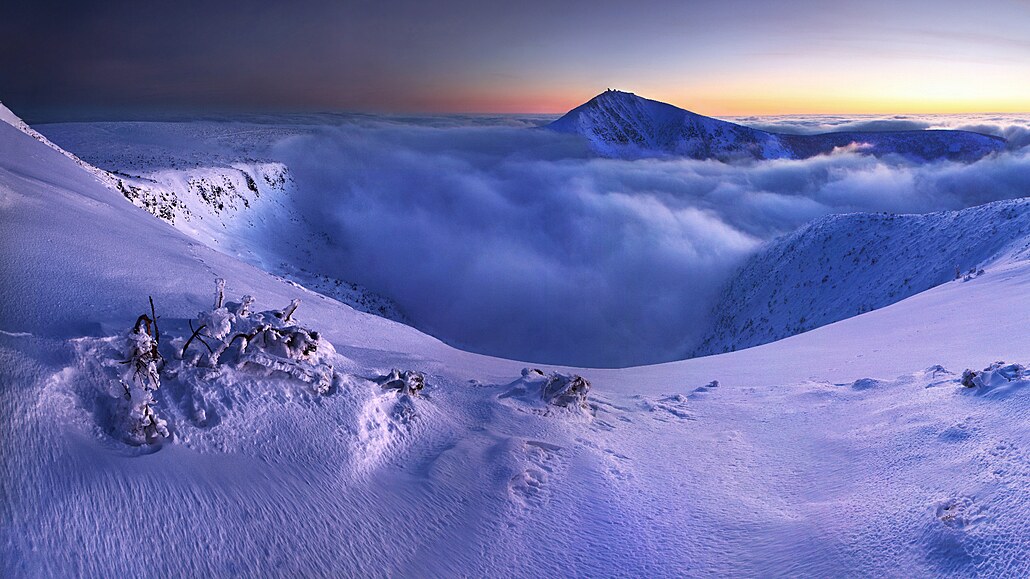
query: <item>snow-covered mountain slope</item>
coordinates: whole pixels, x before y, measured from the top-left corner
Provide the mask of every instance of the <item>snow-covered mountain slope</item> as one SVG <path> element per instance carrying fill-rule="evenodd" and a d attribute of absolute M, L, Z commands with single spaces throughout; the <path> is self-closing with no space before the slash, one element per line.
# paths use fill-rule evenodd
<path fill-rule="evenodd" d="M 0 121 L 7 124 L 40 142 L 70 159 L 83 169 L 94 176 L 97 180 L 109 187 L 114 186 L 116 181 L 110 174 L 90 164 L 55 144 L 48 138 L 31 127 L 8 108 L 0 102 Z"/>
<path fill-rule="evenodd" d="M 72 125 L 47 126 L 63 141 L 80 146 L 90 160 L 108 168 L 102 170 L 68 152 L 26 124 L 0 104 L 0 116 L 8 123 L 71 159 L 95 176 L 105 185 L 119 192 L 130 202 L 181 230 L 200 242 L 289 278 L 300 284 L 324 289 L 323 293 L 359 310 L 403 322 L 408 320 L 393 301 L 360 285 L 313 274 L 282 264 L 270 263 L 260 248 L 262 239 L 275 236 L 281 222 L 302 220 L 287 200 L 293 189 L 293 178 L 288 168 L 280 162 L 256 159 L 253 155 L 270 133 L 282 138 L 292 133 L 279 127 L 269 127 L 259 130 L 225 129 L 209 134 L 180 133 L 177 123 L 100 123 L 88 126 Z M 108 133 L 118 134 L 129 130 L 139 141 L 127 143 L 102 139 Z M 310 236 L 306 239 L 277 239 L 276 243 L 316 246 L 320 240 Z M 210 147 L 210 142 L 232 140 L 234 154 Z M 89 137 L 99 138 L 90 147 L 82 139 Z M 197 141 L 202 139 L 208 145 L 197 151 Z M 155 124 L 160 125 L 160 137 L 154 137 Z"/>
<path fill-rule="evenodd" d="M 670 155 L 719 160 L 801 158 L 830 153 L 836 148 L 854 146 L 869 154 L 877 156 L 896 155 L 917 160 L 943 159 L 971 161 L 1005 149 L 1005 139 L 964 131 L 906 131 L 829 133 L 816 135 L 789 135 L 772 133 L 696 114 L 665 103 L 639 97 L 631 93 L 609 89 L 548 125 L 553 131 L 583 135 L 596 152 L 605 156 L 629 158 Z"/>
<path fill-rule="evenodd" d="M 995 263 L 989 273 L 965 283 L 947 283 L 885 308 L 758 348 L 676 363 L 620 370 L 545 368 L 538 374 L 520 363 L 457 351 L 406 326 L 356 311 L 219 253 L 125 202 L 65 157 L 6 125 L 0 125 L 0 276 L 5 302 L 0 312 L 0 576 L 244 575 L 490 576 L 578 574 L 592 576 L 1024 576 L 1030 573 L 1030 387 L 1024 371 L 999 366 L 976 376 L 974 388 L 961 386 L 963 369 L 982 370 L 997 360 L 1030 363 L 1027 319 L 1030 264 L 1016 260 Z M 205 363 L 205 345 L 186 346 L 192 324 L 239 323 L 242 293 L 256 297 L 250 311 L 267 312 L 301 299 L 292 321 L 318 333 L 317 363 L 332 364 L 333 386 L 322 393 L 305 378 L 303 362 L 237 342 L 224 363 Z M 140 314 L 150 312 L 147 295 L 154 296 L 160 329 L 159 352 L 165 359 L 151 408 L 166 422 L 171 437 L 151 444 L 133 445 L 126 439 L 122 381 L 133 379 L 126 336 Z M 547 405 L 546 396 L 553 370 L 581 375 L 591 382 L 587 408 Z M 416 396 L 397 392 L 394 375 L 391 368 L 423 372 L 425 388 Z M 231 306 L 213 311 L 214 279 L 221 277 Z"/>
<path fill-rule="evenodd" d="M 280 163 L 252 163 L 234 163 L 223 167 L 201 167 L 186 169 L 163 169 L 140 175 L 133 175 L 121 172 L 114 173 L 117 179 L 116 187 L 129 201 L 171 224 L 194 221 L 213 223 L 215 228 L 228 226 L 240 211 L 251 208 L 251 203 L 260 200 L 262 193 L 283 207 L 282 200 L 274 197 L 288 194 L 292 180 L 287 168 Z M 212 235 L 212 224 L 206 224 L 207 235 Z M 198 223 L 194 223 L 194 230 L 199 234 Z M 231 214 L 220 220 L 219 215 Z"/>
<path fill-rule="evenodd" d="M 1030 259 L 1030 199 L 996 202 L 963 210 L 915 215 L 875 214 L 848 214 L 825 217 L 769 244 L 764 250 L 753 256 L 731 280 L 715 310 L 713 331 L 691 355 L 705 355 L 742 349 L 783 338 L 888 305 L 942 283 L 967 281 L 971 277 L 991 274 L 994 262 Z"/>
<path fill-rule="evenodd" d="M 584 135 L 598 153 L 608 156 L 647 156 L 655 154 L 670 154 L 702 159 L 714 158 L 726 160 L 736 158 L 769 159 L 791 157 L 791 152 L 772 134 L 693 113 L 665 103 L 639 97 L 633 94 L 609 89 L 550 124 L 548 128 L 558 132 Z"/>

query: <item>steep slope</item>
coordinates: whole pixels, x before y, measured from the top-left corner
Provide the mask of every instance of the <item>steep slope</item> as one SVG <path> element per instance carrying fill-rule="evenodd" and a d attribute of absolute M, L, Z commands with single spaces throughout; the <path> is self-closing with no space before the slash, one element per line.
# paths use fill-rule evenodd
<path fill-rule="evenodd" d="M 849 214 L 824 217 L 771 244 L 750 259 L 731 282 L 715 311 L 715 325 L 709 337 L 692 354 L 705 355 L 742 349 L 783 338 L 885 306 L 935 286 L 953 280 L 993 274 L 993 262 L 999 259 L 1027 259 L 1030 242 L 1030 198 L 992 203 L 959 211 L 912 215 L 874 214 Z"/>
<path fill-rule="evenodd" d="M 812 135 L 792 135 L 772 133 L 699 115 L 668 104 L 609 89 L 547 126 L 552 131 L 583 135 L 596 152 L 605 156 L 630 158 L 669 155 L 728 161 L 746 159 L 806 158 L 831 152 L 837 148 L 855 146 L 862 152 L 876 156 L 896 155 L 919 161 L 941 159 L 971 161 L 1004 149 L 1007 143 L 1002 138 L 964 131 L 915 131 L 847 132 Z"/>
<path fill-rule="evenodd" d="M 276 236 L 276 225 L 284 220 L 301 220 L 286 199 L 293 189 L 293 177 L 283 163 L 259 160 L 248 155 L 256 145 L 238 130 L 203 136 L 211 139 L 233 139 L 241 151 L 217 154 L 209 149 L 199 153 L 189 143 L 198 141 L 197 135 L 177 135 L 176 143 L 160 143 L 145 131 L 142 136 L 149 146 L 98 139 L 87 142 L 78 137 L 96 137 L 92 132 L 78 133 L 74 123 L 56 131 L 61 141 L 76 144 L 95 162 L 105 164 L 106 170 L 80 159 L 25 123 L 0 103 L 0 119 L 72 160 L 107 187 L 117 191 L 128 201 L 181 230 L 202 243 L 310 287 L 318 286 L 322 293 L 358 310 L 406 323 L 407 318 L 393 301 L 360 285 L 306 272 L 285 264 L 267 263 L 259 248 L 261 240 Z M 317 246 L 319 239 L 281 239 L 276 242 Z M 115 123 L 119 130 L 132 130 L 152 123 Z M 99 128 L 114 131 L 111 124 L 100 123 Z"/>
<path fill-rule="evenodd" d="M 569 370 L 592 381 L 588 408 L 550 408 L 533 394 L 543 380 L 519 363 L 459 352 L 405 326 L 352 310 L 214 251 L 120 199 L 69 160 L 7 125 L 0 125 L 0 277 L 6 306 L 0 310 L 0 466 L 0 576 L 322 576 L 547 576 L 573 572 L 591 576 L 831 576 L 846 572 L 874 576 L 1026 576 L 1030 513 L 1030 444 L 1024 422 L 1030 407 L 1030 380 L 1013 367 L 983 372 L 975 389 L 961 386 L 961 369 L 981 369 L 997 360 L 1030 361 L 1025 292 L 1030 275 L 1027 262 L 1000 263 L 969 283 L 945 284 L 892 306 L 759 348 L 684 362 L 623 370 Z M 337 353 L 322 352 L 340 378 L 323 394 L 289 372 L 251 364 L 194 366 L 202 345 L 180 354 L 199 309 L 211 313 L 214 277 L 227 278 L 227 296 L 254 295 L 254 312 L 301 300 L 295 321 L 318 331 Z M 128 327 L 148 308 L 146 295 L 153 295 L 161 325 L 160 351 L 166 360 L 154 403 L 173 435 L 162 443 L 129 445 L 116 432 Z M 391 367 L 424 372 L 425 391 L 408 397 L 380 386 Z"/>
<path fill-rule="evenodd" d="M 71 160 L 107 187 L 113 187 L 117 181 L 109 173 L 90 164 L 55 144 L 48 138 L 31 127 L 8 108 L 0 102 L 0 121 L 7 124 L 38 141 Z"/>

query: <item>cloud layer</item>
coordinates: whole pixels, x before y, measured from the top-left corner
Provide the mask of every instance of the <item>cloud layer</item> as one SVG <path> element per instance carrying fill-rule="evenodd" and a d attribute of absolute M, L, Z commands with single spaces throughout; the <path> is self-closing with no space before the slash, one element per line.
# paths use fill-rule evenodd
<path fill-rule="evenodd" d="M 612 367 L 681 358 L 705 332 L 711 308 L 735 268 L 764 242 L 825 214 L 859 211 L 922 212 L 961 208 L 993 200 L 1030 195 L 1030 149 L 1016 150 L 969 165 L 943 162 L 919 166 L 896 160 L 878 160 L 847 151 L 802 161 L 771 161 L 742 166 L 687 160 L 624 161 L 592 158 L 579 138 L 519 126 L 527 123 L 468 121 L 431 124 L 359 119 L 280 142 L 275 152 L 292 168 L 298 184 L 297 202 L 332 246 L 298 257 L 320 272 L 366 285 L 396 299 L 419 326 L 455 344 L 485 353 L 540 362 Z M 818 132 L 828 127 L 853 129 L 860 123 L 906 123 L 912 129 L 935 119 L 841 119 L 793 118 L 763 120 L 767 126 Z M 1017 133 L 1027 127 L 1025 119 L 1003 125 L 988 117 L 968 121 Z"/>
<path fill-rule="evenodd" d="M 802 115 L 743 117 L 730 118 L 729 120 L 768 131 L 801 134 L 812 134 L 841 131 L 887 131 L 941 129 L 964 130 L 1003 137 L 1008 140 L 1011 149 L 1018 149 L 1030 145 L 1030 117 L 1024 115 L 994 114 L 980 114 L 972 115 L 950 114 L 946 115 L 895 115 L 887 116 L 865 115 L 847 117 L 835 115 Z"/>

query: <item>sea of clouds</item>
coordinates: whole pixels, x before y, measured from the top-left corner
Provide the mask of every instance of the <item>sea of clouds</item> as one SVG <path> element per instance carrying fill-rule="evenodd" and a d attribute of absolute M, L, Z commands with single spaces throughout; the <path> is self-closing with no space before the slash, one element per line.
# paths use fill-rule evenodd
<path fill-rule="evenodd" d="M 762 244 L 815 218 L 841 212 L 924 212 L 957 209 L 1000 199 L 1030 196 L 1030 148 L 1023 149 L 1030 131 L 1028 116 L 857 117 L 793 117 L 738 119 L 741 123 L 782 132 L 873 129 L 964 128 L 1013 138 L 1011 151 L 970 164 L 940 162 L 918 165 L 899 159 L 875 159 L 850 150 L 800 161 L 768 161 L 738 165 L 679 159 L 620 160 L 596 158 L 579 138 L 535 128 L 546 119 L 530 117 L 350 118 L 279 141 L 273 152 L 290 166 L 297 182 L 295 201 L 331 246 L 302 257 L 309 269 L 367 286 L 395 299 L 418 326 L 452 343 L 480 352 L 537 362 L 593 366 L 621 366 L 679 359 L 707 332 L 711 310 L 730 275 Z"/>
<path fill-rule="evenodd" d="M 867 115 L 842 116 L 836 115 L 804 115 L 737 117 L 726 119 L 766 131 L 799 134 L 815 134 L 828 132 L 857 131 L 938 130 L 964 130 L 999 136 L 1008 140 L 1011 148 L 1015 149 L 1030 145 L 1030 115 L 992 114 L 979 114 L 971 115 L 950 114 L 946 115 L 895 115 L 889 116 Z"/>

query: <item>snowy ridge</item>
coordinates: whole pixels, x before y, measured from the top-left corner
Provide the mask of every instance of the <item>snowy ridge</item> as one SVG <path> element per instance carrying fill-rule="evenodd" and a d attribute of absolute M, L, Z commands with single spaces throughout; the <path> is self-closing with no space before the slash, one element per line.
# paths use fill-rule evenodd
<path fill-rule="evenodd" d="M 581 574 L 587 576 L 837 576 L 844 572 L 873 576 L 1026 576 L 1030 571 L 1030 464 L 1027 299 L 1030 263 L 1012 259 L 967 283 L 947 283 L 879 310 L 762 347 L 682 362 L 618 370 L 543 368 L 458 351 L 407 327 L 323 299 L 201 243 L 115 197 L 69 159 L 6 125 L 0 125 L 0 236 L 5 306 L 0 312 L 0 487 L 6 509 L 0 531 L 0 576 L 484 576 Z M 147 297 L 153 295 L 160 324 L 161 385 L 148 401 L 170 431 L 160 442 L 131 444 L 118 437 L 126 340 L 139 314 L 151 314 Z M 570 411 L 543 408 L 548 383 L 571 388 L 577 402 Z M 214 338 L 271 318 L 299 326 L 288 330 L 277 322 L 222 345 Z M 300 361 L 332 365 L 333 383 L 323 392 Z M 393 389 L 394 375 L 425 386 L 416 396 Z M 212 325 L 210 349 L 190 337 L 199 322 Z M 211 299 L 214 278 L 228 279 L 223 307 Z M 301 352 L 270 359 L 276 347 Z M 227 352 L 224 364 L 206 362 Z"/>
<path fill-rule="evenodd" d="M 116 187 L 116 181 L 108 172 L 95 167 L 57 145 L 40 133 L 31 127 L 4 105 L 0 101 L 0 120 L 10 125 L 70 159 L 105 185 L 112 188 Z"/>
<path fill-rule="evenodd" d="M 831 152 L 835 149 L 854 146 L 862 152 L 876 156 L 896 155 L 920 161 L 940 159 L 972 161 L 1005 149 L 1006 143 L 1002 138 L 964 131 L 935 130 L 924 131 L 847 132 L 812 135 L 792 135 L 772 133 L 704 116 L 664 103 L 609 89 L 547 126 L 557 132 L 579 134 L 585 137 L 596 152 L 605 156 L 631 158 L 668 155 L 727 161 L 746 159 L 801 159 Z"/>
<path fill-rule="evenodd" d="M 993 274 L 993 263 L 999 260 L 1027 259 L 1030 246 L 1030 199 L 996 202 L 963 210 L 916 215 L 872 214 L 848 214 L 825 217 L 769 244 L 767 248 L 750 259 L 730 283 L 715 311 L 714 327 L 708 338 L 691 354 L 697 356 L 738 350 L 781 339 L 888 305 L 943 283 Z"/>

